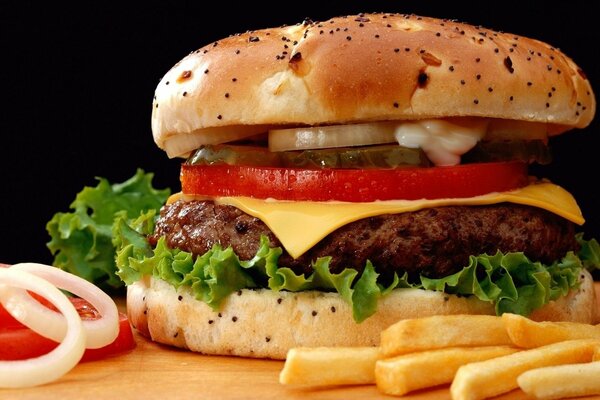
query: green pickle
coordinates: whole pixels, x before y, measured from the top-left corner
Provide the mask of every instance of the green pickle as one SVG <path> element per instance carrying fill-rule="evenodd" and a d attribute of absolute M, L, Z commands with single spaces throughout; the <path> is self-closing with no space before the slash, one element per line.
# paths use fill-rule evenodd
<path fill-rule="evenodd" d="M 251 146 L 221 145 L 211 145 L 203 146 L 192 154 L 186 163 L 192 165 L 237 165 L 261 167 L 275 167 L 315 169 L 337 168 L 348 169 L 427 167 L 432 165 L 422 149 L 408 148 L 393 144 L 369 146 L 303 150 L 299 151 L 271 152 L 265 147 Z M 472 149 L 462 156 L 461 163 L 471 163 L 509 161 L 521 161 L 529 163 L 536 162 L 543 165 L 549 164 L 552 158 L 548 145 L 539 139 L 530 141 L 481 141 Z"/>
<path fill-rule="evenodd" d="M 545 142 L 541 140 L 522 141 L 512 140 L 514 141 L 507 140 L 505 141 L 481 141 L 471 150 L 462 156 L 462 163 L 490 162 L 505 161 L 520 161 L 530 163 L 535 162 L 542 165 L 548 165 L 552 160 L 552 156 L 549 148 Z"/>
<path fill-rule="evenodd" d="M 215 145 L 201 147 L 187 160 L 187 164 L 196 165 L 217 165 L 222 164 L 252 166 L 261 166 L 314 169 L 331 168 L 357 169 L 410 167 L 429 166 L 430 163 L 422 150 L 406 148 L 396 145 L 391 145 L 306 150 L 302 151 L 270 152 L 265 148 L 260 147 L 242 146 Z"/>

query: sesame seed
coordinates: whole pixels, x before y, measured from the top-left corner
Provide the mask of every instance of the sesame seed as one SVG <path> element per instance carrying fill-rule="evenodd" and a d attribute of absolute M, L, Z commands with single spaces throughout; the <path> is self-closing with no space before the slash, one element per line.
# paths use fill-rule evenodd
<path fill-rule="evenodd" d="M 548 103 L 546 103 L 546 108 L 549 108 L 550 106 L 550 104 Z"/>
<path fill-rule="evenodd" d="M 396 102 L 393 103 L 394 108 L 399 108 L 399 104 Z"/>
<path fill-rule="evenodd" d="M 214 322 L 214 320 L 208 320 L 209 325 L 210 324 L 213 324 Z"/>
<path fill-rule="evenodd" d="M 229 98 L 230 97 L 229 93 L 225 93 L 224 97 L 225 95 L 225 98 Z"/>
<path fill-rule="evenodd" d="M 527 84 L 527 86 L 531 86 L 534 84 L 530 81 L 528 81 Z"/>
<path fill-rule="evenodd" d="M 454 71 L 454 66 L 450 65 L 452 66 L 449 66 L 449 71 L 452 72 Z"/>
<path fill-rule="evenodd" d="M 187 95 L 187 91 L 185 91 L 182 93 L 183 97 L 186 97 Z"/>
<path fill-rule="evenodd" d="M 404 50 L 407 52 L 411 51 L 410 50 L 410 48 L 406 47 Z"/>
<path fill-rule="evenodd" d="M 233 77 L 235 78 L 232 78 L 232 82 L 237 82 L 237 78 Z"/>
<path fill-rule="evenodd" d="M 352 40 L 351 36 L 347 36 L 346 39 L 346 40 L 351 41 Z"/>
<path fill-rule="evenodd" d="M 268 336 L 264 338 L 266 339 L 265 340 L 267 343 L 270 342 L 271 338 Z"/>
<path fill-rule="evenodd" d="M 478 64 L 481 60 L 479 57 L 475 59 L 475 60 Z"/>
<path fill-rule="evenodd" d="M 479 100 L 478 99 L 474 99 L 473 103 L 474 101 L 474 104 L 479 104 Z"/>
<path fill-rule="evenodd" d="M 205 69 L 204 72 L 204 74 L 208 74 L 209 73 L 209 69 Z"/>
<path fill-rule="evenodd" d="M 312 314 L 313 317 L 317 315 L 318 314 L 317 311 L 313 310 L 311 314 Z"/>
<path fill-rule="evenodd" d="M 233 316 L 232 319 L 233 322 L 235 322 L 239 319 L 235 316 Z"/>
<path fill-rule="evenodd" d="M 513 101 L 514 99 L 513 95 L 512 97 L 511 95 L 509 98 L 510 101 Z"/>
<path fill-rule="evenodd" d="M 178 297 L 178 301 L 182 301 L 183 298 L 180 294 Z"/>
<path fill-rule="evenodd" d="M 488 87 L 488 92 L 491 92 L 489 93 L 493 92 L 493 88 L 492 87 Z"/>
<path fill-rule="evenodd" d="M 222 115 L 219 114 L 217 117 L 217 119 L 221 120 L 222 119 Z"/>
<path fill-rule="evenodd" d="M 395 52 L 397 53 L 401 50 L 399 48 L 395 48 L 394 51 Z"/>
<path fill-rule="evenodd" d="M 476 77 L 477 80 L 480 80 L 481 79 L 481 75 L 479 74 L 477 74 Z"/>
<path fill-rule="evenodd" d="M 462 80 L 460 81 L 461 85 L 465 85 L 466 81 L 465 83 L 465 80 Z"/>
<path fill-rule="evenodd" d="M 499 48 L 495 48 L 494 51 L 495 53 L 499 53 Z"/>
<path fill-rule="evenodd" d="M 333 305 L 331 308 L 331 312 L 334 313 L 336 312 L 336 309 Z"/>
<path fill-rule="evenodd" d="M 281 304 L 282 302 L 282 298 L 278 298 L 277 301 L 278 304 Z"/>

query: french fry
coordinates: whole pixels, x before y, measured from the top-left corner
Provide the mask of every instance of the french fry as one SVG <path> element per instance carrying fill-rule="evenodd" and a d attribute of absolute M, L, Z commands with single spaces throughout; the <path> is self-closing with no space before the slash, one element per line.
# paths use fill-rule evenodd
<path fill-rule="evenodd" d="M 381 348 L 382 354 L 385 358 L 418 351 L 461 346 L 488 346 L 513 345 L 505 330 L 501 317 L 482 315 L 448 315 L 402 320 L 383 331 L 381 337 Z"/>
<path fill-rule="evenodd" d="M 564 365 L 540 368 L 527 371 L 520 375 L 517 380 L 520 387 L 527 395 L 534 396 L 539 399 L 556 399 L 568 397 L 585 396 L 600 394 L 600 360 L 593 363 Z"/>
<path fill-rule="evenodd" d="M 451 382 L 460 366 L 473 362 L 481 361 L 514 353 L 519 349 L 507 346 L 489 346 L 487 347 L 475 347 L 471 348 L 461 347 L 440 349 L 407 354 L 388 359 L 383 359 L 376 362 L 375 373 L 377 388 L 384 393 L 394 395 L 402 395 L 414 390 L 435 386 Z"/>
<path fill-rule="evenodd" d="M 485 361 L 468 364 L 459 368 L 450 389 L 453 400 L 478 400 L 502 394 L 518 387 L 517 379 L 523 372 L 533 369 L 547 366 L 587 362 L 591 360 L 598 342 L 593 340 L 575 340 L 556 343 L 538 348 L 532 349 Z"/>
<path fill-rule="evenodd" d="M 319 386 L 371 384 L 375 382 L 374 372 L 376 361 L 380 356 L 378 347 L 320 347 L 318 348 L 295 348 L 288 351 L 284 367 L 280 374 L 279 380 L 281 384 L 291 384 Z"/>
<path fill-rule="evenodd" d="M 600 340 L 600 325 L 592 325 L 580 323 L 566 322 L 536 322 L 522 316 L 514 314 L 503 314 L 502 319 L 509 337 L 515 345 L 525 348 L 531 348 L 538 347 L 562 341 L 580 339 L 596 339 Z"/>

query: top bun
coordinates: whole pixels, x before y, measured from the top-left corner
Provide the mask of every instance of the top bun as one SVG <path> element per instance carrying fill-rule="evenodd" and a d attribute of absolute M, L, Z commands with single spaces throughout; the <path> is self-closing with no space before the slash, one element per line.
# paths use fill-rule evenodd
<path fill-rule="evenodd" d="M 303 125 L 352 123 L 366 121 L 418 119 L 435 117 L 474 116 L 551 123 L 550 132 L 555 134 L 575 127 L 582 128 L 589 124 L 595 112 L 595 99 L 589 82 L 582 70 L 565 54 L 545 43 L 513 34 L 502 33 L 453 21 L 399 14 L 359 14 L 319 22 L 305 21 L 299 25 L 248 32 L 217 41 L 189 54 L 166 74 L 157 87 L 153 104 L 152 127 L 155 141 L 161 148 L 170 136 L 194 132 L 207 128 L 246 125 Z"/>

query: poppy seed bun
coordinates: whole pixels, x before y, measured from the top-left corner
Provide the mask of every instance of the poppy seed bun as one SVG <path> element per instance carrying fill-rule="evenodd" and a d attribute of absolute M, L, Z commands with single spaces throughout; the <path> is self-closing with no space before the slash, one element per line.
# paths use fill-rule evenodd
<path fill-rule="evenodd" d="M 244 125 L 261 125 L 338 124 L 366 121 L 416 119 L 456 116 L 475 116 L 553 123 L 550 134 L 556 134 L 574 127 L 582 128 L 589 124 L 595 112 L 595 99 L 590 84 L 582 70 L 562 52 L 540 41 L 446 20 L 397 14 L 361 14 L 319 22 L 306 21 L 297 25 L 249 32 L 220 40 L 191 53 L 172 68 L 158 84 L 153 105 L 152 126 L 155 142 L 162 148 L 169 137 L 208 128 Z"/>
<path fill-rule="evenodd" d="M 438 292 L 415 289 L 396 289 L 379 301 L 377 313 L 358 325 L 352 318 L 352 310 L 339 294 L 314 291 L 296 292 L 276 292 L 266 289 L 253 290 L 245 289 L 228 297 L 217 312 L 195 298 L 188 287 L 183 286 L 177 291 L 169 284 L 157 278 L 148 278 L 128 286 L 127 307 L 130 320 L 137 330 L 155 341 L 208 354 L 284 359 L 289 348 L 304 346 L 378 346 L 381 331 L 401 319 L 450 314 L 494 314 L 493 304 L 480 301 L 474 297 L 459 297 Z M 569 321 L 591 323 L 598 320 L 595 308 L 596 301 L 593 280 L 587 271 L 582 271 L 580 288 L 536 311 L 529 318 L 542 321 Z"/>

